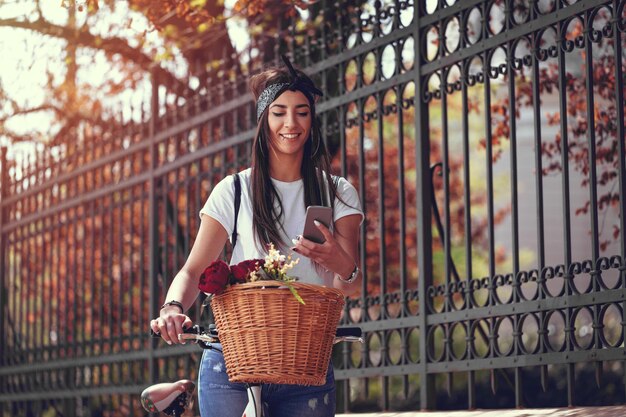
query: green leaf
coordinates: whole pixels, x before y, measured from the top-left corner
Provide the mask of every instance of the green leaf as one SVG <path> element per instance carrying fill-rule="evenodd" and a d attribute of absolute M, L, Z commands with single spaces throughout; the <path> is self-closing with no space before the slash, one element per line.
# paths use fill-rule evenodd
<path fill-rule="evenodd" d="M 294 286 L 289 283 L 285 282 L 285 284 L 289 289 L 294 296 L 301 304 L 305 305 L 305 303 L 295 288 Z"/>
<path fill-rule="evenodd" d="M 272 280 L 273 278 L 262 268 L 261 268 L 257 271 L 261 277 L 265 280 Z"/>
<path fill-rule="evenodd" d="M 206 0 L 191 0 L 190 2 L 190 6 L 194 8 L 201 8 L 205 7 L 206 3 Z"/>

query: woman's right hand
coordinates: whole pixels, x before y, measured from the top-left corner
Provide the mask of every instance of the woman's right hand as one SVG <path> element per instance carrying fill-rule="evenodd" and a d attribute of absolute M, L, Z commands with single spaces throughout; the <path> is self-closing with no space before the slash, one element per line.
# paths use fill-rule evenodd
<path fill-rule="evenodd" d="M 176 306 L 166 306 L 160 310 L 160 315 L 158 318 L 151 320 L 150 325 L 153 332 L 157 333 L 169 344 L 185 343 L 178 340 L 178 335 L 183 333 L 185 328 L 186 329 L 190 328 L 193 324 L 192 320 L 187 316 L 179 311 L 181 310 Z"/>

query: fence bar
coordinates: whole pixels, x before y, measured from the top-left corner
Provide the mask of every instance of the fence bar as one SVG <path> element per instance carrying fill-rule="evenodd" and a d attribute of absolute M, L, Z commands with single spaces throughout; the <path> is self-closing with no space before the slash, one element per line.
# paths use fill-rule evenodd
<path fill-rule="evenodd" d="M 588 33 L 584 36 L 585 48 L 585 67 L 586 93 L 586 102 L 588 153 L 590 167 L 589 172 L 589 208 L 591 235 L 591 244 L 593 268 L 592 275 L 592 287 L 594 291 L 599 291 L 599 274 L 597 270 L 597 262 L 600 255 L 598 233 L 598 209 L 597 188 L 596 157 L 595 108 L 593 70 L 593 52 L 592 41 Z M 586 29 L 589 30 L 593 24 L 591 12 L 587 11 L 585 14 L 585 19 Z"/>
<path fill-rule="evenodd" d="M 424 44 L 425 32 L 417 30 L 420 20 L 419 6 L 415 4 L 413 20 L 416 28 L 414 33 L 415 81 L 415 137 L 417 142 L 416 151 L 416 163 L 417 179 L 416 183 L 417 199 L 416 203 L 417 213 L 417 239 L 419 279 L 418 283 L 419 293 L 419 303 L 420 331 L 419 346 L 420 368 L 420 408 L 424 410 L 435 409 L 435 376 L 428 373 L 428 338 L 429 330 L 426 319 L 429 313 L 427 290 L 433 283 L 432 270 L 432 242 L 431 191 L 430 159 L 429 128 L 429 116 L 428 105 L 422 103 L 423 92 L 425 79 L 422 75 L 423 60 L 420 45 Z"/>
<path fill-rule="evenodd" d="M 615 93 L 616 121 L 617 129 L 616 133 L 617 147 L 617 153 L 619 162 L 618 171 L 619 197 L 620 237 L 620 247 L 622 260 L 621 271 L 619 278 L 619 287 L 626 288 L 626 188 L 626 163 L 625 159 L 626 145 L 624 142 L 626 139 L 624 111 L 624 74 L 623 67 L 624 63 L 623 54 L 623 33 L 620 29 L 619 23 L 621 18 L 618 14 L 620 9 L 618 0 L 612 1 L 613 9 L 613 15 L 612 26 L 615 67 Z M 622 335 L 626 334 L 626 301 L 621 302 L 622 320 Z M 626 361 L 622 361 L 622 368 L 626 370 Z M 626 371 L 624 374 L 623 380 L 626 389 Z"/>
<path fill-rule="evenodd" d="M 569 271 L 572 257 L 571 250 L 570 190 L 569 145 L 566 82 L 566 67 L 565 52 L 559 44 L 557 61 L 558 65 L 558 80 L 560 123 L 560 131 L 562 146 L 561 155 L 562 177 L 563 228 L 564 260 L 565 271 Z M 567 381 L 567 401 L 570 405 L 574 403 L 574 370 L 573 365 L 567 365 L 566 375 Z M 564 278 L 565 294 L 569 296 L 573 293 L 573 277 L 567 272 Z M 565 325 L 566 329 L 573 329 L 573 324 L 571 320 L 573 312 L 572 308 L 568 306 L 566 313 Z M 573 339 L 574 335 L 570 332 L 566 334 L 566 351 L 574 351 Z M 565 39 L 566 35 L 565 30 L 564 23 L 559 25 L 557 34 L 561 43 Z"/>
<path fill-rule="evenodd" d="M 51 223 L 51 217 L 44 217 L 44 237 L 43 258 L 46 263 L 44 280 L 48 280 L 48 284 L 44 286 L 43 296 L 46 301 L 41 309 L 43 325 L 41 347 L 43 360 L 48 361 L 52 358 L 51 352 L 52 344 L 51 335 L 53 331 L 52 314 L 52 300 L 54 299 L 53 286 L 54 279 L 53 272 L 54 261 L 55 257 L 53 244 L 53 226 Z M 47 379 L 48 375 L 44 375 L 44 380 Z M 51 245 L 46 245 L 47 241 Z M 43 335 L 47 333 L 47 337 Z"/>
<path fill-rule="evenodd" d="M 89 269 L 89 284 L 92 303 L 96 301 L 96 287 L 95 283 L 96 279 L 96 247 L 97 243 L 96 236 L 96 214 L 95 203 L 93 200 L 88 203 L 88 215 L 91 220 L 91 224 L 89 236 L 90 246 L 89 244 L 90 254 L 89 258 L 91 267 Z M 97 337 L 95 331 L 96 316 L 93 304 L 89 310 L 91 314 L 87 315 L 87 311 L 84 312 L 89 323 L 90 332 L 86 333 L 88 348 L 88 355 L 90 356 L 95 354 L 94 349 Z M 93 368 L 89 367 L 90 371 L 93 371 Z M 86 311 L 87 309 L 87 305 L 85 305 Z"/>
<path fill-rule="evenodd" d="M 149 169 L 152 174 L 150 177 L 148 195 L 148 239 L 149 257 L 148 261 L 149 267 L 148 279 L 149 291 L 149 298 L 148 319 L 156 317 L 158 313 L 157 286 L 158 281 L 157 270 L 157 264 L 159 260 L 158 239 L 159 235 L 158 230 L 158 224 L 157 179 L 154 175 L 154 171 L 157 165 L 157 150 L 154 138 L 156 134 L 159 117 L 159 80 L 157 76 L 157 71 L 153 69 L 152 76 L 152 89 L 150 113 L 149 135 L 150 145 L 150 164 Z M 154 384 L 157 380 L 157 362 L 154 356 L 154 351 L 157 345 L 157 341 L 153 338 L 149 343 L 149 357 L 148 364 L 149 382 Z"/>
<path fill-rule="evenodd" d="M 619 198 L 620 237 L 621 235 L 620 245 L 622 260 L 621 280 L 622 288 L 626 288 L 626 237 L 626 193 L 626 136 L 624 108 L 623 103 L 625 102 L 624 93 L 625 84 L 623 67 L 624 63 L 623 53 L 624 49 L 623 44 L 623 32 L 618 29 L 618 16 L 613 16 L 613 25 L 615 68 L 615 87 L 616 121 L 617 129 L 616 133 L 617 147 L 617 155 L 619 162 L 618 172 Z M 613 13 L 617 13 L 619 9 L 617 0 L 613 0 Z M 626 303 L 622 311 L 626 314 Z M 626 321 L 622 324 L 626 326 Z M 626 334 L 626 327 L 625 326 L 624 330 Z"/>
<path fill-rule="evenodd" d="M 386 237 L 385 204 L 386 200 L 384 152 L 384 102 L 383 93 L 376 93 L 376 104 L 378 147 L 378 205 L 379 227 L 379 250 L 380 264 L 379 268 L 380 280 L 380 288 L 383 293 L 388 292 L 387 279 L 386 246 Z M 382 407 L 385 411 L 389 409 L 389 393 L 388 391 L 389 381 L 388 377 L 382 377 L 381 383 L 382 385 Z M 385 297 L 381 297 L 380 308 L 380 315 L 384 318 L 388 318 L 388 299 Z M 387 338 L 381 337 L 381 351 L 386 362 L 388 347 L 388 343 Z M 380 74 L 382 68 L 377 64 L 377 73 Z"/>
<path fill-rule="evenodd" d="M 532 75 L 533 123 L 535 158 L 536 202 L 537 240 L 538 269 L 541 270 L 545 265 L 544 228 L 544 222 L 543 218 L 544 214 L 543 200 L 542 159 L 542 154 L 541 121 L 541 100 L 539 91 L 540 83 L 540 78 L 538 58 L 536 53 L 534 53 L 532 63 Z M 539 34 L 533 35 L 533 49 L 536 50 L 540 47 L 539 42 Z M 543 291 L 540 287 L 539 291 L 543 299 Z"/>
<path fill-rule="evenodd" d="M 6 242 L 7 236 L 0 233 L 0 328 L 0 334 L 5 340 L 0 345 L 0 365 L 5 366 L 8 364 L 8 353 L 5 349 L 6 343 L 6 335 L 8 335 L 6 324 L 9 319 L 9 306 L 8 301 L 9 295 L 8 286 L 9 280 L 6 275 L 7 267 L 6 269 L 7 246 Z M 7 191 L 8 180 L 7 153 L 7 148 L 3 145 L 0 149 L 0 231 L 5 222 L 4 207 L 4 197 Z M 5 378 L 0 379 L 0 389 L 4 390 Z M 0 412 L 3 412 L 4 407 L 1 407 Z"/>
<path fill-rule="evenodd" d="M 445 229 L 442 237 L 443 239 L 444 261 L 444 280 L 446 288 L 450 288 L 451 278 L 451 271 L 453 263 L 451 252 L 452 237 L 451 228 L 450 203 L 450 181 L 449 148 L 448 113 L 448 96 L 446 91 L 448 71 L 442 71 L 440 88 L 441 94 L 441 112 L 442 134 L 442 157 L 443 163 L 442 167 L 443 185 L 444 200 L 443 205 L 443 212 Z M 448 289 L 445 294 L 444 305 L 444 311 L 453 311 L 451 293 Z M 452 342 L 451 338 L 448 338 L 448 345 L 446 349 L 449 359 L 451 352 Z M 443 47 L 443 41 L 440 46 Z"/>
<path fill-rule="evenodd" d="M 467 85 L 464 81 L 461 85 L 462 120 L 463 166 L 463 176 L 464 188 L 463 192 L 464 210 L 464 230 L 465 262 L 466 274 L 465 278 L 466 282 L 470 281 L 473 275 L 472 268 L 472 226 L 471 209 L 470 164 L 469 119 L 468 115 L 469 111 Z M 468 386 L 467 392 L 468 396 L 468 409 L 476 409 L 475 382 L 475 376 L 473 371 L 467 372 Z M 464 299 L 466 308 L 470 306 L 472 301 L 469 296 L 470 292 L 468 290 Z M 468 74 L 463 73 L 461 77 L 466 78 Z"/>
<path fill-rule="evenodd" d="M 483 106 L 485 114 L 486 167 L 487 209 L 488 257 L 489 276 L 492 277 L 496 274 L 495 259 L 494 213 L 494 199 L 493 176 L 493 157 L 492 130 L 491 103 L 490 78 L 489 73 L 490 67 L 489 56 L 486 52 L 482 57 L 483 61 L 483 75 L 484 83 L 483 87 L 484 97 L 484 102 Z M 490 284 L 489 291 L 489 298 L 488 305 L 494 305 L 494 290 Z"/>

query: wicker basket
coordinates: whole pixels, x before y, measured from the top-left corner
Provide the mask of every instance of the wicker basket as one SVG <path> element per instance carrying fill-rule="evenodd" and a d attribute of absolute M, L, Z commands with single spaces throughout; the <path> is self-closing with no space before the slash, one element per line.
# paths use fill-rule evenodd
<path fill-rule="evenodd" d="M 223 294 L 213 297 L 211 304 L 222 345 L 228 375 L 231 382 L 311 385 L 321 385 L 325 383 L 336 328 L 345 302 L 342 294 L 339 290 L 303 283 L 292 283 L 306 304 L 299 303 L 289 289 L 277 281 L 259 281 L 231 286 Z"/>

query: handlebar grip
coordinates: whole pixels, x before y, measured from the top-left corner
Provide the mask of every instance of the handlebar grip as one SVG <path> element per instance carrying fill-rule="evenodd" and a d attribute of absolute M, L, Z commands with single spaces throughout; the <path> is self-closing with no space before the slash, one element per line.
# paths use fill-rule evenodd
<path fill-rule="evenodd" d="M 192 327 L 185 329 L 183 329 L 183 333 L 192 334 L 201 334 L 204 332 L 204 328 L 201 326 L 197 325 L 193 325 Z M 154 332 L 151 328 L 150 330 L 150 336 L 155 338 L 159 338 L 161 337 L 160 333 Z"/>
<path fill-rule="evenodd" d="M 360 327 L 340 327 L 342 328 L 337 328 L 336 333 L 336 337 L 349 337 L 347 336 L 356 337 L 362 337 L 362 331 Z"/>

